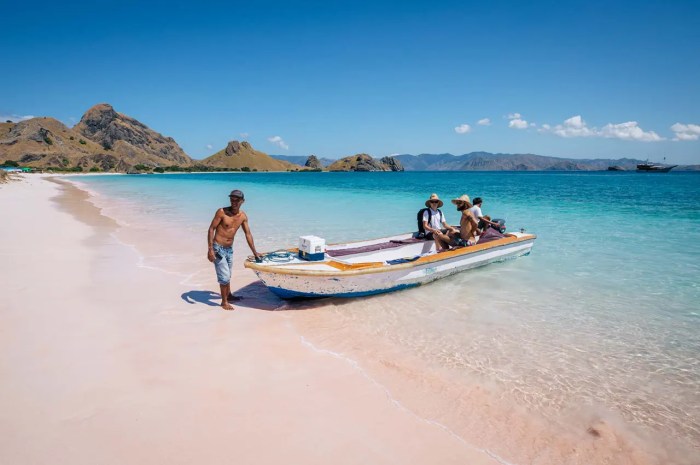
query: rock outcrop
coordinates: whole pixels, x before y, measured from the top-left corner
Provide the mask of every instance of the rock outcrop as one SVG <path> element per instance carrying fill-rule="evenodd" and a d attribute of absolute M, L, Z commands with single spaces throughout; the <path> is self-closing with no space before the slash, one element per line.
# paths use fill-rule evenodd
<path fill-rule="evenodd" d="M 275 159 L 264 153 L 256 150 L 246 141 L 240 142 L 235 140 L 229 142 L 226 147 L 213 155 L 198 162 L 198 164 L 209 167 L 232 169 L 236 169 L 244 171 L 283 171 L 298 170 L 300 166 L 283 161 Z"/>
<path fill-rule="evenodd" d="M 343 158 L 331 164 L 328 168 L 329 171 L 403 171 L 403 168 L 400 163 L 392 157 L 385 157 L 378 161 L 374 159 L 369 155 L 364 153 Z"/>
<path fill-rule="evenodd" d="M 388 167 L 390 171 L 404 171 L 404 169 L 400 161 L 393 157 L 389 156 L 386 156 L 380 159 L 380 163 Z"/>
<path fill-rule="evenodd" d="M 323 167 L 319 159 L 314 155 L 310 155 L 307 159 L 304 166 L 311 169 L 322 169 Z"/>
<path fill-rule="evenodd" d="M 118 156 L 124 157 L 126 161 L 134 164 L 151 162 L 160 165 L 171 165 L 186 166 L 192 164 L 192 160 L 171 137 L 166 137 L 155 131 L 133 118 L 117 112 L 108 104 L 98 104 L 88 110 L 74 129 L 88 139 L 99 144 L 107 151 L 112 151 Z"/>

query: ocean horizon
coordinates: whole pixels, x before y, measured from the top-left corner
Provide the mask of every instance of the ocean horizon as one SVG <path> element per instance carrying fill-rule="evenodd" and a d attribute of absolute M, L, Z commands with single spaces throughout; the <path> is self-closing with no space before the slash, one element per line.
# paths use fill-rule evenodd
<path fill-rule="evenodd" d="M 92 193 L 92 201 L 128 231 L 156 231 L 157 253 L 141 250 L 143 263 L 186 275 L 188 269 L 205 270 L 197 284 L 219 291 L 213 274 L 205 260 L 206 230 L 216 209 L 228 204 L 228 191 L 241 188 L 247 197 L 244 206 L 258 251 L 265 252 L 296 246 L 299 235 L 317 235 L 331 243 L 374 238 L 415 230 L 417 212 L 432 193 L 440 195 L 447 223 L 458 224 L 459 214 L 449 200 L 464 194 L 483 198 L 483 214 L 505 219 L 509 231 L 524 229 L 538 236 L 530 255 L 464 272 L 412 290 L 348 301 L 329 299 L 311 305 L 279 302 L 279 309 L 306 309 L 296 323 L 303 335 L 317 347 L 337 352 L 356 360 L 364 357 L 406 357 L 443 372 L 457 383 L 486 385 L 509 403 L 562 428 L 576 428 L 596 416 L 653 441 L 646 446 L 671 453 L 677 444 L 694 451 L 700 446 L 700 173 L 549 172 L 208 173 L 172 174 L 140 176 L 82 175 L 69 178 Z M 237 263 L 250 253 L 241 232 L 234 245 Z M 363 341 L 362 348 L 349 342 Z"/>

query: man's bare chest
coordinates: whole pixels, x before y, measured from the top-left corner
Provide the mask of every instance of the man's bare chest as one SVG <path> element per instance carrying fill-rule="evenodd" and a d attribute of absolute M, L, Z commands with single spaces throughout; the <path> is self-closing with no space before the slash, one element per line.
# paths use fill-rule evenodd
<path fill-rule="evenodd" d="M 241 224 L 243 220 L 243 215 L 240 213 L 235 215 L 227 214 L 224 215 L 221 221 L 221 226 L 227 229 L 234 229 L 238 228 Z"/>

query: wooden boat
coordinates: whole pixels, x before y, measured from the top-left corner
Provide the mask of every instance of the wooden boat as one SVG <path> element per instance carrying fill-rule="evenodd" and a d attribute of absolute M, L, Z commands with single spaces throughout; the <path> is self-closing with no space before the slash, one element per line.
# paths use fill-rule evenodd
<path fill-rule="evenodd" d="M 267 254 L 261 263 L 249 258 L 243 266 L 253 270 L 265 285 L 274 293 L 283 299 L 329 297 L 356 297 L 384 293 L 414 287 L 473 268 L 503 260 L 529 254 L 536 238 L 532 233 L 516 232 L 492 241 L 436 253 L 434 241 L 418 239 L 412 233 L 364 241 L 329 245 L 322 261 L 307 261 L 298 257 L 298 248 Z"/>

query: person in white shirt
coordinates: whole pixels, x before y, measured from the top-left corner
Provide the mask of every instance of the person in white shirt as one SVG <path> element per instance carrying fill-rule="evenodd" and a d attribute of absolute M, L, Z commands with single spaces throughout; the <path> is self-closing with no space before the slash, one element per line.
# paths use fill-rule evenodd
<path fill-rule="evenodd" d="M 473 201 L 473 206 L 469 210 L 469 211 L 477 221 L 479 224 L 479 229 L 483 230 L 490 225 L 491 226 L 495 226 L 498 230 L 499 224 L 495 223 L 484 217 L 481 209 L 482 201 L 481 197 L 476 197 Z"/>
<path fill-rule="evenodd" d="M 449 245 L 453 237 L 459 234 L 458 230 L 446 222 L 443 214 L 439 209 L 444 204 L 436 194 L 432 194 L 425 204 L 430 210 L 426 209 L 423 214 L 423 224 L 426 234 L 426 239 L 434 239 L 436 246 L 436 251 L 440 252 L 445 250 L 449 250 Z"/>

